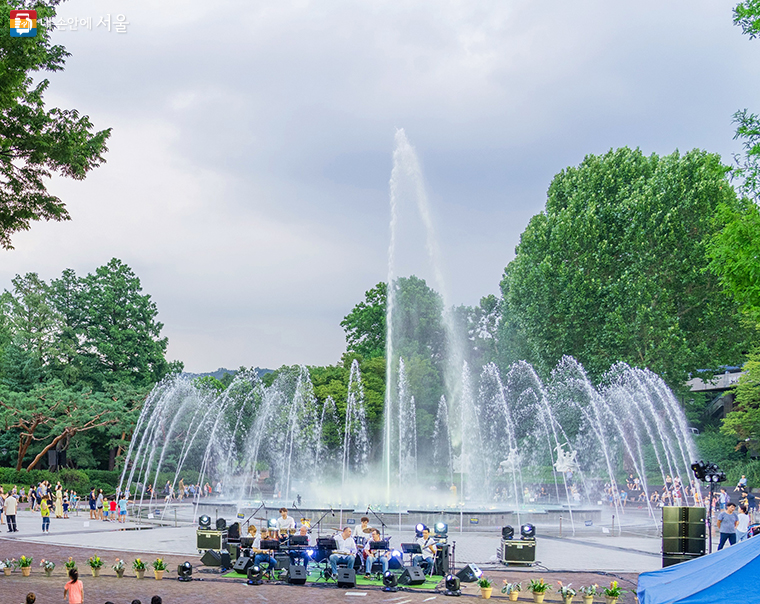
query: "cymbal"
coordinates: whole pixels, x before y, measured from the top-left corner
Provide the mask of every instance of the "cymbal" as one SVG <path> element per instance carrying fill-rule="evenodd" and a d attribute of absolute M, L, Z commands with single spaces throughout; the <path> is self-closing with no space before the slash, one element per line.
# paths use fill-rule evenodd
<path fill-rule="evenodd" d="M 373 529 L 369 527 L 362 529 L 362 533 L 363 532 L 368 534 L 373 532 L 372 531 Z"/>

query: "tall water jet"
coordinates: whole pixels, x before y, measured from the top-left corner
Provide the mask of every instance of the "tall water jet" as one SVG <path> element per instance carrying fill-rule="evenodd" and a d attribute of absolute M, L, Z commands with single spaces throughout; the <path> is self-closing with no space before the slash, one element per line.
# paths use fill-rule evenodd
<path fill-rule="evenodd" d="M 364 393 L 358 361 L 354 359 L 351 366 L 349 380 L 345 418 L 342 463 L 342 491 L 345 486 L 346 480 L 350 472 L 357 476 L 365 476 L 368 469 L 368 449 L 369 445 L 367 432 L 364 399 Z"/>

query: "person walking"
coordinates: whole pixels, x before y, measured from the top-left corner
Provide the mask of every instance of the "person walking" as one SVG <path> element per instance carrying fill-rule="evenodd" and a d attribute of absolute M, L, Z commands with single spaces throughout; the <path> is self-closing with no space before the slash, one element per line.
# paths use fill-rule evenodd
<path fill-rule="evenodd" d="M 738 538 L 739 542 L 745 540 L 748 536 L 748 529 L 750 521 L 750 518 L 748 514 L 748 509 L 746 505 L 741 505 L 738 514 L 738 523 L 736 527 L 736 531 Z"/>
<path fill-rule="evenodd" d="M 65 585 L 64 590 L 64 598 L 68 597 L 69 604 L 83 604 L 83 584 L 79 578 L 77 569 L 70 569 L 68 574 L 70 579 Z"/>
<path fill-rule="evenodd" d="M 4 504 L 4 511 L 8 528 L 8 532 L 18 532 L 16 521 L 16 516 L 18 504 L 15 494 L 12 491 L 6 498 Z"/>
<path fill-rule="evenodd" d="M 738 517 L 735 511 L 736 506 L 733 502 L 729 502 L 726 507 L 726 510 L 720 512 L 718 516 L 717 523 L 720 533 L 720 539 L 718 547 L 718 552 L 722 549 L 727 541 L 733 546 L 736 542 L 736 530 L 739 522 Z"/>
<path fill-rule="evenodd" d="M 49 533 L 50 519 L 50 509 L 46 499 L 42 499 L 40 503 L 40 511 L 42 519 L 42 533 Z"/>

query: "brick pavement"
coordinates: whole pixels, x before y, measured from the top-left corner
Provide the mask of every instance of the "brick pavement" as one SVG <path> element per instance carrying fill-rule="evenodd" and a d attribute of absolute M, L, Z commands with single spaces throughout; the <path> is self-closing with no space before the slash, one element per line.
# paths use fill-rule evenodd
<path fill-rule="evenodd" d="M 442 592 L 430 591 L 420 592 L 408 590 L 396 593 L 387 593 L 377 588 L 338 589 L 334 586 L 292 586 L 281 584 L 249 586 L 239 578 L 223 578 L 217 573 L 203 573 L 198 558 L 179 556 L 167 556 L 168 571 L 163 581 L 155 581 L 149 572 L 143 580 L 134 579 L 130 562 L 138 556 L 150 562 L 157 556 L 149 551 L 141 554 L 99 551 L 95 549 L 60 546 L 0 539 L 0 558 L 30 555 L 34 557 L 31 577 L 24 577 L 16 570 L 10 577 L 0 576 L 0 604 L 22 604 L 27 593 L 33 590 L 39 604 L 63 602 L 63 586 L 66 580 L 64 562 L 70 555 L 77 561 L 85 588 L 85 603 L 100 604 L 109 601 L 119 604 L 128 604 L 134 599 L 139 599 L 144 604 L 148 604 L 152 595 L 160 595 L 165 604 L 209 604 L 222 603 L 301 604 L 305 601 L 336 603 L 355 602 L 351 592 L 367 594 L 358 602 L 381 602 L 385 604 L 413 604 L 445 600 Z M 502 567 L 485 569 L 485 574 L 495 582 L 494 599 L 499 602 L 508 601 L 499 591 L 503 580 L 526 582 L 537 575 L 554 584 L 559 580 L 577 587 L 591 582 L 605 585 L 613 578 L 618 578 L 625 589 L 635 589 L 637 573 L 625 573 L 617 575 L 583 572 L 544 572 L 539 569 L 509 569 Z M 176 581 L 176 566 L 187 559 L 194 565 L 194 577 L 204 580 L 185 583 Z M 96 554 L 103 556 L 105 564 L 98 579 L 91 577 L 86 562 L 87 558 Z M 129 569 L 121 580 L 110 567 L 116 557 L 124 558 Z M 57 566 L 52 577 L 46 577 L 38 564 L 42 558 L 54 560 Z M 463 596 L 469 598 L 480 595 L 476 584 L 463 584 Z M 560 602 L 558 596 L 551 594 L 547 597 L 546 602 Z M 523 592 L 519 601 L 531 602 L 530 594 Z M 629 593 L 623 602 L 633 602 L 634 598 Z"/>

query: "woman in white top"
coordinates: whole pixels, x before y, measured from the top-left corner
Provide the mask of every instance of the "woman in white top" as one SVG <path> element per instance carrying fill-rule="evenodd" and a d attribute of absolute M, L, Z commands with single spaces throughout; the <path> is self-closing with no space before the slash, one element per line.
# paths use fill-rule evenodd
<path fill-rule="evenodd" d="M 748 510 L 746 506 L 741 506 L 738 515 L 738 523 L 736 527 L 736 531 L 739 542 L 747 538 L 750 519 L 748 515 Z"/>

